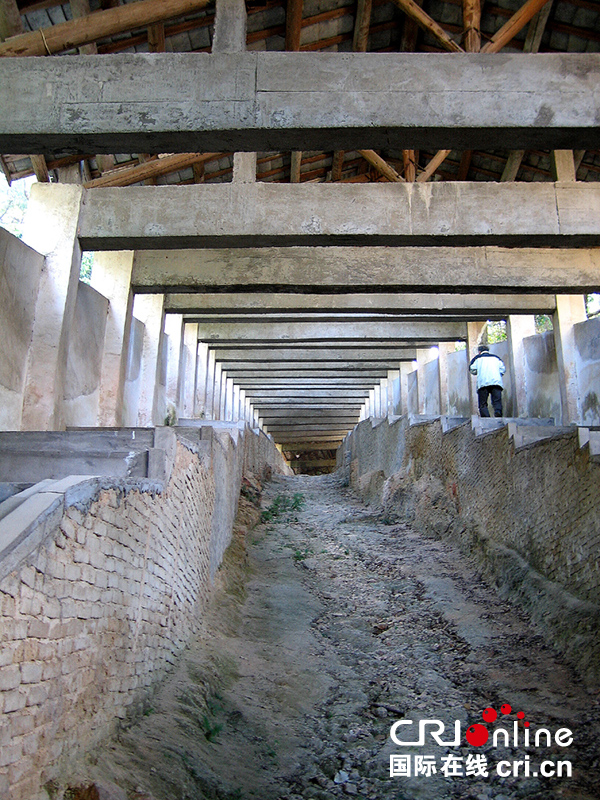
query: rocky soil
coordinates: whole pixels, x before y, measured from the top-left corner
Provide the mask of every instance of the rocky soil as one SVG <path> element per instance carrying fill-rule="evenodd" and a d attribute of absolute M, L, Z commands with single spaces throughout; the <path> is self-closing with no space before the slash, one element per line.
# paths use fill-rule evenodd
<path fill-rule="evenodd" d="M 155 696 L 144 715 L 88 761 L 78 779 L 111 781 L 127 790 L 129 798 L 164 800 L 332 800 L 350 797 L 377 800 L 443 800 L 447 798 L 573 800 L 600 798 L 598 693 L 585 687 L 514 606 L 500 600 L 493 587 L 483 583 L 473 567 L 447 543 L 428 539 L 364 506 L 335 476 L 296 476 L 270 481 L 262 499 L 264 522 L 244 533 L 257 516 L 250 503 L 244 501 L 241 522 L 225 562 L 202 633 Z M 512 734 L 517 710 L 526 715 L 517 725 L 521 742 L 527 720 L 533 733 L 538 727 L 572 729 L 573 745 L 541 747 L 469 745 L 464 737 L 467 726 L 483 722 L 482 712 L 490 706 L 500 718 L 485 728 L 506 727 Z M 444 742 L 453 738 L 455 720 L 462 722 L 461 744 L 441 747 L 428 737 L 424 746 L 400 747 L 390 739 L 390 726 L 399 719 L 437 719 L 445 722 Z M 573 776 L 558 778 L 533 777 L 541 761 L 571 761 Z M 498 761 L 526 761 L 530 755 L 530 777 L 495 774 Z M 412 776 L 390 776 L 390 756 L 409 755 Z M 435 774 L 414 776 L 415 755 L 433 756 Z M 401 727 L 398 734 L 402 740 L 417 739 L 417 725 Z M 476 755 L 487 758 L 488 775 L 476 774 Z M 510 704 L 513 713 L 501 715 L 501 705 Z M 453 756 L 444 775 L 442 758 Z"/>

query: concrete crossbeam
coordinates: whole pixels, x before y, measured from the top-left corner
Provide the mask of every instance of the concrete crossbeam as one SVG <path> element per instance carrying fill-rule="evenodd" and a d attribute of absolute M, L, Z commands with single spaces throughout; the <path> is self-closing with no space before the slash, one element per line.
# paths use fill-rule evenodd
<path fill-rule="evenodd" d="M 290 387 L 297 388 L 329 388 L 349 386 L 358 387 L 366 386 L 371 388 L 376 380 L 372 378 L 356 376 L 335 377 L 326 379 L 320 378 L 309 378 L 303 379 L 296 376 L 291 376 L 286 379 L 280 379 L 258 378 L 246 379 L 236 378 L 236 383 L 242 387 L 250 389 L 257 386 L 267 388 L 286 388 Z"/>
<path fill-rule="evenodd" d="M 408 322 L 394 320 L 375 323 L 371 322 L 333 323 L 318 325 L 304 322 L 288 323 L 272 323 L 257 321 L 248 324 L 226 323 L 206 323 L 200 320 L 186 318 L 186 321 L 198 322 L 198 339 L 212 345 L 216 342 L 226 345 L 242 341 L 252 343 L 287 343 L 291 341 L 312 343 L 317 340 L 327 344 L 332 340 L 354 341 L 358 343 L 374 341 L 412 342 L 416 340 L 433 342 L 444 341 L 457 341 L 466 338 L 467 333 L 465 324 L 461 322 L 412 321 Z"/>
<path fill-rule="evenodd" d="M 84 56 L 53 58 L 0 59 L 0 152 L 47 153 L 58 150 L 82 153 L 236 151 L 346 150 L 384 147 L 442 149 L 503 148 L 587 149 L 600 147 L 596 111 L 600 103 L 599 54 L 457 54 L 453 55 L 404 53 L 364 54 L 250 52 L 209 54 L 118 54 L 106 59 Z"/>
<path fill-rule="evenodd" d="M 168 294 L 165 299 L 165 309 L 167 313 L 228 315 L 233 314 L 262 314 L 276 312 L 283 314 L 310 314 L 334 312 L 345 313 L 362 313 L 375 312 L 389 314 L 401 313 L 459 315 L 476 313 L 489 319 L 497 315 L 553 313 L 556 308 L 555 294 L 540 295 L 500 294 L 491 295 L 431 293 L 394 294 L 390 293 L 356 294 L 349 291 L 345 294 L 238 293 L 218 293 Z"/>
<path fill-rule="evenodd" d="M 260 292 L 348 294 L 349 288 L 355 294 L 443 292 L 476 294 L 505 293 L 567 293 L 576 289 L 584 294 L 600 284 L 600 249 L 505 248 L 493 247 L 410 247 L 396 248 L 373 246 L 366 251 L 363 247 L 320 247 L 188 250 L 171 252 L 145 251 L 136 253 L 132 281 L 134 291 L 163 293 L 189 291 Z M 582 216 L 591 226 L 597 223 L 585 211 Z M 530 189 L 552 186 L 546 184 L 526 185 Z M 477 211 L 472 210 L 471 218 L 478 219 Z M 377 191 L 383 184 L 368 187 Z M 382 210 L 386 216 L 391 212 Z"/>

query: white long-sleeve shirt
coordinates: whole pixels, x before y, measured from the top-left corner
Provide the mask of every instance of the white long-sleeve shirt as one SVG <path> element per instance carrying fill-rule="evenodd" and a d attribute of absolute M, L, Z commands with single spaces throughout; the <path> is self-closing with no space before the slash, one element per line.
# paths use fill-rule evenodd
<path fill-rule="evenodd" d="M 470 373 L 477 376 L 477 389 L 486 386 L 499 386 L 503 388 L 503 382 L 502 377 L 506 370 L 504 363 L 500 357 L 487 351 L 485 351 L 475 356 L 470 363 L 469 368 Z"/>

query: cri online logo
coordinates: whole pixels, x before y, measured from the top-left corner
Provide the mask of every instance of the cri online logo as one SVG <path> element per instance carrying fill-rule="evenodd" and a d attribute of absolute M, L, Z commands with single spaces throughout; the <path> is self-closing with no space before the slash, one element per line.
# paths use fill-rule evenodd
<path fill-rule="evenodd" d="M 555 730 L 554 737 L 548 728 L 539 728 L 535 731 L 534 742 L 530 742 L 530 723 L 524 719 L 526 714 L 522 711 L 516 713 L 517 719 L 513 721 L 512 740 L 510 732 L 505 728 L 495 728 L 492 734 L 492 746 L 522 746 L 551 747 L 553 737 L 555 744 L 561 747 L 569 747 L 573 741 L 573 735 L 570 729 L 562 728 Z M 461 723 L 457 719 L 454 724 L 454 741 L 443 741 L 442 736 L 445 731 L 445 725 L 441 720 L 425 719 L 418 722 L 419 737 L 417 741 L 405 741 L 398 737 L 400 727 L 414 724 L 412 720 L 400 720 L 394 723 L 390 730 L 390 737 L 398 746 L 421 746 L 425 744 L 426 731 L 439 746 L 460 746 L 461 734 Z M 475 747 L 481 747 L 487 743 L 490 735 L 487 727 L 480 723 L 474 723 L 467 728 L 465 734 L 468 743 Z M 499 718 L 495 708 L 489 707 L 482 712 L 484 722 L 492 724 Z M 505 703 L 500 708 L 500 713 L 504 716 L 509 716 L 512 712 L 511 704 Z M 521 740 L 519 727 L 523 728 L 523 740 Z"/>

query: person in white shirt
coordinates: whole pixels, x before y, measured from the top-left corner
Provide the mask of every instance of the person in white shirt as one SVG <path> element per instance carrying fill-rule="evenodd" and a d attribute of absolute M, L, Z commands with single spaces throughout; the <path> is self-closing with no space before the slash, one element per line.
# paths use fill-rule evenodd
<path fill-rule="evenodd" d="M 470 373 L 477 376 L 478 406 L 481 417 L 490 417 L 488 406 L 488 397 L 491 396 L 495 417 L 502 417 L 502 400 L 503 382 L 502 377 L 506 370 L 504 363 L 500 357 L 490 352 L 488 345 L 479 345 L 477 354 L 471 361 L 469 365 Z"/>

